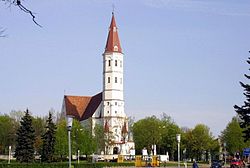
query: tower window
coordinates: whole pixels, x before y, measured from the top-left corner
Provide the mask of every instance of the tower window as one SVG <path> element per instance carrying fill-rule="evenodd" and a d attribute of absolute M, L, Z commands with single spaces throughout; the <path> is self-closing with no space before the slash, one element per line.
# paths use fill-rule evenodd
<path fill-rule="evenodd" d="M 111 60 L 108 60 L 108 66 L 111 66 Z"/>
<path fill-rule="evenodd" d="M 117 111 L 114 112 L 117 113 Z"/>
<path fill-rule="evenodd" d="M 115 102 L 115 105 L 117 105 L 117 102 Z"/>
<path fill-rule="evenodd" d="M 109 113 L 109 111 L 106 112 Z"/>
<path fill-rule="evenodd" d="M 120 84 L 122 84 L 122 78 L 120 78 Z"/>
<path fill-rule="evenodd" d="M 115 83 L 117 83 L 117 77 L 115 77 Z"/>
<path fill-rule="evenodd" d="M 107 105 L 109 105 L 109 102 L 107 102 Z"/>
<path fill-rule="evenodd" d="M 115 60 L 115 66 L 117 66 L 117 60 Z"/>
<path fill-rule="evenodd" d="M 120 67 L 122 67 L 122 61 L 120 61 Z"/>
<path fill-rule="evenodd" d="M 108 77 L 108 83 L 110 83 L 110 77 Z"/>

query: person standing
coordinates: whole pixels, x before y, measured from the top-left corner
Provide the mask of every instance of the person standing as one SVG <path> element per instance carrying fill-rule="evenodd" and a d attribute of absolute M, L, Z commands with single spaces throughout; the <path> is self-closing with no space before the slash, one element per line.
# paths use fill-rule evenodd
<path fill-rule="evenodd" d="M 197 162 L 195 160 L 192 166 L 192 168 L 199 168 Z"/>

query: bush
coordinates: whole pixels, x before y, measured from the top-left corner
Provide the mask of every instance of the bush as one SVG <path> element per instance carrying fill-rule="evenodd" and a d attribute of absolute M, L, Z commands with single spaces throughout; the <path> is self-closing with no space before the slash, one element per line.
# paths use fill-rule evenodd
<path fill-rule="evenodd" d="M 68 168 L 68 162 L 65 162 L 61 163 L 13 163 L 9 164 L 5 163 L 0 163 L 0 168 Z M 102 162 L 98 162 L 96 163 L 83 163 L 77 164 L 78 163 L 73 163 L 71 164 L 75 167 L 73 168 L 96 168 L 109 167 L 126 166 L 134 166 L 134 163 L 120 163 Z"/>

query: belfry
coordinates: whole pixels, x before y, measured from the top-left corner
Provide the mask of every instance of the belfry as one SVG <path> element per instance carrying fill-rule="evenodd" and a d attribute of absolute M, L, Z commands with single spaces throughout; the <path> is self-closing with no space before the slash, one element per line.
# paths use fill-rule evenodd
<path fill-rule="evenodd" d="M 91 128 L 93 131 L 97 123 L 103 127 L 105 136 L 107 141 L 105 143 L 105 149 L 104 153 L 109 155 L 112 154 L 117 154 L 130 155 L 132 150 L 134 150 L 134 143 L 132 139 L 132 135 L 128 127 L 128 119 L 125 113 L 124 108 L 124 85 L 123 72 L 124 64 L 123 60 L 124 54 L 123 55 L 118 33 L 118 28 L 117 28 L 114 14 L 112 11 L 112 17 L 107 39 L 104 53 L 102 54 L 103 58 L 103 91 L 93 96 L 76 96 L 64 95 L 62 111 L 66 116 L 70 116 L 80 121 L 84 125 L 87 123 L 91 123 Z"/>

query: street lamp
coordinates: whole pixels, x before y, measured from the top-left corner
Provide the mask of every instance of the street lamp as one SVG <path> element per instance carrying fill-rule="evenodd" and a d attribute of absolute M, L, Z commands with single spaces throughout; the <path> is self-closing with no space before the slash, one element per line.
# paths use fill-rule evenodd
<path fill-rule="evenodd" d="M 10 164 L 11 156 L 11 146 L 9 146 L 9 153 L 8 164 Z"/>
<path fill-rule="evenodd" d="M 176 137 L 178 145 L 178 168 L 180 168 L 180 146 L 181 134 L 176 134 Z"/>
<path fill-rule="evenodd" d="M 77 127 L 76 132 L 76 136 L 77 150 L 77 161 L 79 165 L 80 155 L 79 142 L 79 131 L 80 131 L 84 130 L 82 128 L 78 129 Z"/>
<path fill-rule="evenodd" d="M 69 153 L 69 168 L 71 168 L 71 133 L 73 118 L 69 116 L 67 118 L 67 125 L 68 135 L 68 139 Z"/>

